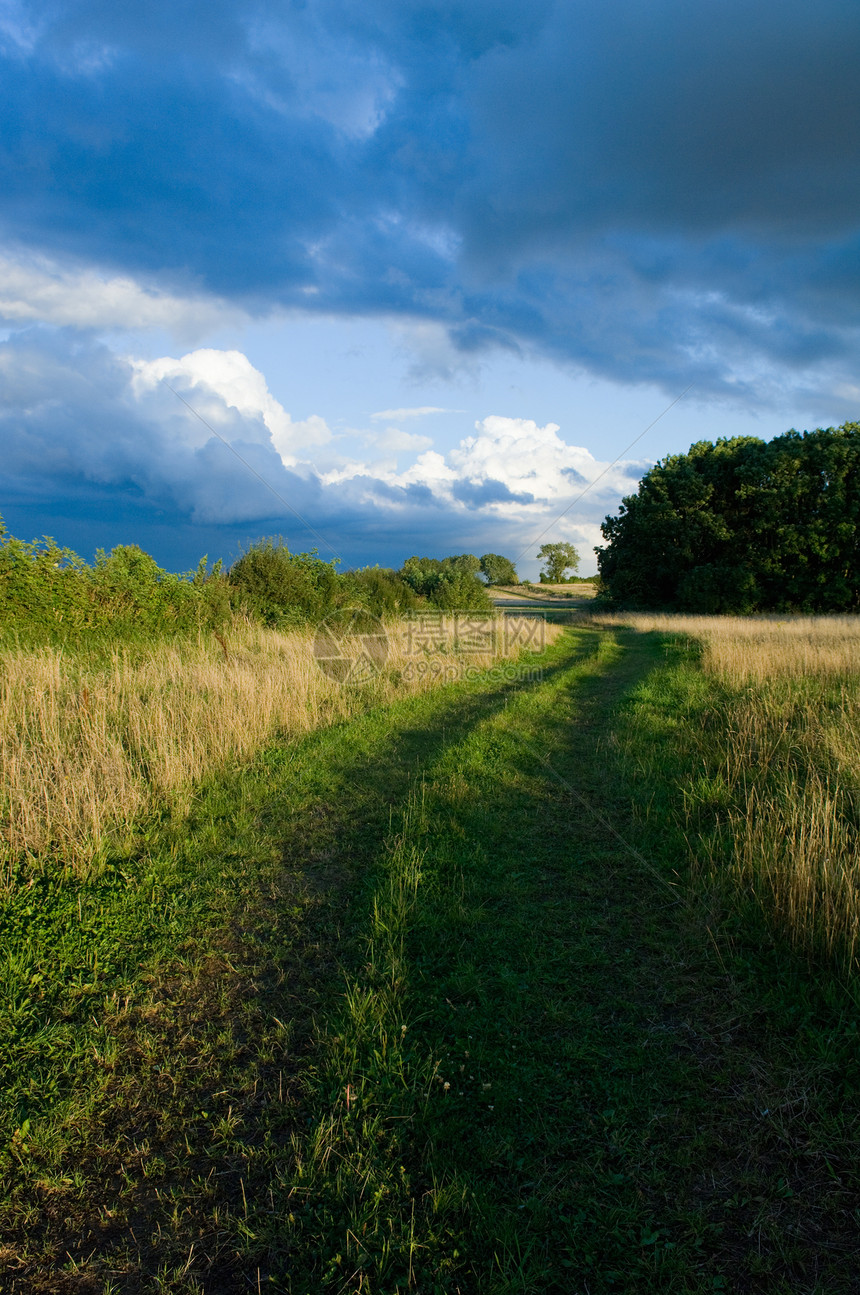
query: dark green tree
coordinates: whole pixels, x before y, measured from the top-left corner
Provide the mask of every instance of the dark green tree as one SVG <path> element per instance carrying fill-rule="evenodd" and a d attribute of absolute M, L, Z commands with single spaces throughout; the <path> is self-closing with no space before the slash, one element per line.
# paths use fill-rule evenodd
<path fill-rule="evenodd" d="M 487 553 L 480 558 L 480 569 L 489 585 L 518 585 L 519 581 L 514 563 L 506 557 L 497 554 Z"/>
<path fill-rule="evenodd" d="M 751 436 L 693 444 L 687 454 L 668 456 L 643 476 L 636 495 L 625 498 L 616 517 L 606 517 L 601 529 L 608 544 L 597 552 L 600 571 L 609 598 L 631 606 L 671 608 L 693 612 L 812 611 L 853 609 L 860 605 L 860 424 L 848 423 L 841 428 L 799 433 L 793 430 L 767 443 Z"/>
<path fill-rule="evenodd" d="M 543 560 L 544 566 L 540 577 L 542 582 L 551 584 L 563 582 L 568 571 L 576 571 L 580 560 L 579 555 L 572 544 L 564 542 L 543 544 L 538 553 L 538 559 Z"/>

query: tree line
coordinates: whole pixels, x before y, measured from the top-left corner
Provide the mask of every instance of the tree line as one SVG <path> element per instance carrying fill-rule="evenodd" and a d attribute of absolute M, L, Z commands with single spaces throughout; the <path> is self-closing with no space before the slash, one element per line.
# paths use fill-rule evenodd
<path fill-rule="evenodd" d="M 606 518 L 600 530 L 608 544 L 596 551 L 605 597 L 630 607 L 671 609 L 696 613 L 807 612 L 856 611 L 860 606 L 860 422 L 802 433 L 792 430 L 768 442 L 750 436 L 698 442 L 685 454 L 666 456 L 644 475 L 635 494 L 624 499 L 616 516 Z"/>

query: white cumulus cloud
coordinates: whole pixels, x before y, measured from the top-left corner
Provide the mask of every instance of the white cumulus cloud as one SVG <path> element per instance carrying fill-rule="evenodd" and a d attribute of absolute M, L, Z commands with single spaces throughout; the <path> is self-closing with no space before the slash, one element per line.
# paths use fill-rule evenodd
<path fill-rule="evenodd" d="M 67 495 L 91 502 L 95 517 L 114 507 L 121 516 L 126 502 L 197 525 L 271 526 L 273 518 L 302 516 L 346 548 L 346 540 L 373 562 L 376 536 L 385 553 L 493 551 L 534 558 L 540 538 L 572 540 L 587 558 L 603 514 L 614 511 L 621 495 L 631 493 L 646 463 L 600 463 L 584 448 L 566 443 L 557 424 L 495 415 L 487 416 L 447 454 L 435 449 L 429 439 L 394 428 L 363 433 L 370 454 L 351 458 L 334 452 L 330 428 L 319 414 L 296 422 L 270 392 L 265 377 L 242 352 L 207 349 L 152 360 L 119 355 L 92 339 L 74 339 L 65 331 L 29 329 L 0 343 L 0 432 L 9 497 L 44 497 L 47 517 Z M 400 471 L 395 455 L 408 450 L 415 460 Z M 205 425 L 178 400 L 168 384 L 205 420 Z"/>
<path fill-rule="evenodd" d="M 587 448 L 567 443 L 559 434 L 560 426 L 552 422 L 540 427 L 533 420 L 492 415 L 476 423 L 476 435 L 465 438 L 449 455 L 451 465 L 460 476 L 477 484 L 491 480 L 505 484 L 512 494 L 532 494 L 536 501 L 553 501 L 571 497 L 596 482 L 601 492 L 629 489 L 629 465 L 620 464 L 606 471 L 608 465 L 595 459 Z"/>
<path fill-rule="evenodd" d="M 139 398 L 165 380 L 173 387 L 178 383 L 184 389 L 181 393 L 201 416 L 217 425 L 231 408 L 250 420 L 261 420 L 285 466 L 293 466 L 313 449 L 329 443 L 332 434 L 325 420 L 317 415 L 295 422 L 270 391 L 264 375 L 254 367 L 243 353 L 235 350 L 225 351 L 207 348 L 197 350 L 179 358 L 162 357 L 152 361 L 130 360 L 134 371 L 133 388 Z"/>

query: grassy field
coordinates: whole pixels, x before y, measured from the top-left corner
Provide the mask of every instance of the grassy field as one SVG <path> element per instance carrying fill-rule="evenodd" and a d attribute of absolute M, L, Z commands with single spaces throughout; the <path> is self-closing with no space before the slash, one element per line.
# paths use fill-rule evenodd
<path fill-rule="evenodd" d="M 133 851 L 145 818 L 168 810 L 180 815 L 200 779 L 234 760 L 245 760 L 274 737 L 289 740 L 410 692 L 421 691 L 488 667 L 514 663 L 528 625 L 519 633 L 500 617 L 495 621 L 487 645 L 466 653 L 457 651 L 455 620 L 442 617 L 431 651 L 410 652 L 419 622 L 390 624 L 379 647 L 380 657 L 342 687 L 340 678 L 361 662 L 365 641 L 358 635 L 342 640 L 344 659 L 321 669 L 314 653 L 331 650 L 310 628 L 282 633 L 237 620 L 229 633 L 131 644 L 93 651 L 50 648 L 4 651 L 0 679 L 0 822 L 0 888 L 11 888 L 37 871 L 95 873 L 118 847 Z M 543 636 L 549 640 L 560 631 L 542 626 Z"/>
<path fill-rule="evenodd" d="M 857 974 L 860 904 L 860 617 L 707 618 L 635 616 L 623 619 L 641 631 L 658 631 L 688 645 L 708 686 L 709 707 L 699 724 L 673 736 L 689 767 L 679 775 L 687 823 L 692 830 L 694 867 L 713 883 L 751 900 L 796 950 L 835 966 L 850 980 Z M 691 691 L 701 686 L 697 677 L 686 685 Z"/>
<path fill-rule="evenodd" d="M 519 672 L 493 670 L 436 687 L 390 678 L 383 691 L 343 700 L 325 679 L 313 722 L 289 722 L 287 701 L 257 722 L 254 686 L 228 692 L 221 738 L 142 804 L 133 833 L 104 828 L 96 868 L 35 836 L 3 896 L 0 936 L 5 967 L 0 1070 L 3 1094 L 0 1289 L 11 1292 L 442 1292 L 856 1292 L 860 1227 L 860 1115 L 854 898 L 857 877 L 858 627 L 852 622 L 625 621 L 573 626 Z M 179 709 L 193 671 L 176 667 L 162 696 Z M 50 717 L 50 688 L 29 686 L 30 705 Z M 278 695 L 306 707 L 294 677 Z M 162 695 L 137 684 L 141 712 Z M 230 738 L 230 727 L 255 724 L 254 736 Z M 214 708 L 212 683 L 197 716 Z"/>
<path fill-rule="evenodd" d="M 576 583 L 574 584 L 533 584 L 526 587 L 520 586 L 494 586 L 490 592 L 493 597 L 511 598 L 520 600 L 529 599 L 551 605 L 560 599 L 568 602 L 575 600 L 579 603 L 586 603 L 596 596 L 597 586 L 589 583 Z"/>

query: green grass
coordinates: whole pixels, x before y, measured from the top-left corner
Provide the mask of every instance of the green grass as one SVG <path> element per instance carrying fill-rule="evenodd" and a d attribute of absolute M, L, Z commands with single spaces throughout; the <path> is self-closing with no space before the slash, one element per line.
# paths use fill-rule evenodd
<path fill-rule="evenodd" d="M 853 997 L 782 948 L 759 920 L 689 879 L 683 811 L 684 734 L 709 711 L 711 687 L 690 653 L 643 635 L 581 627 L 546 654 L 540 684 L 462 683 L 263 753 L 253 764 L 201 788 L 189 822 L 153 822 L 146 856 L 117 859 L 96 884 L 40 883 L 9 900 L 1 918 L 8 991 L 0 1050 L 6 1110 L 0 1287 L 10 1292 L 121 1291 L 442 1292 L 848 1292 L 857 1288 L 859 1078 Z"/>

